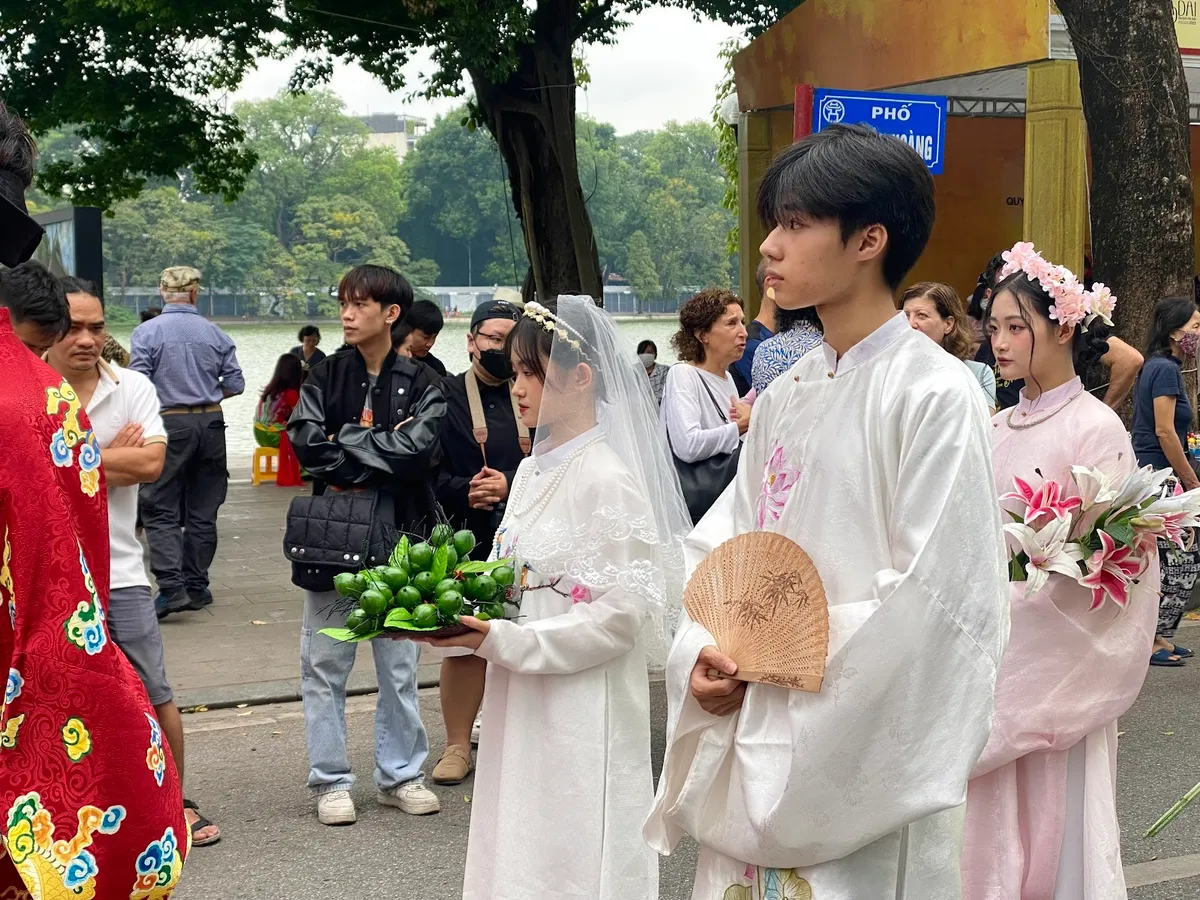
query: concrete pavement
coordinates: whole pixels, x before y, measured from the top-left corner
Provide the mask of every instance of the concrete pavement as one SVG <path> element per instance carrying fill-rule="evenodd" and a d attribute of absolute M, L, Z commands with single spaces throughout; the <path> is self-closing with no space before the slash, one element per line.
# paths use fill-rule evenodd
<path fill-rule="evenodd" d="M 215 603 L 203 610 L 170 615 L 161 622 L 168 675 L 181 708 L 227 706 L 299 699 L 299 634 L 303 611 L 303 592 L 290 583 L 290 568 L 282 553 L 285 514 L 291 498 L 308 490 L 281 488 L 270 485 L 251 486 L 248 481 L 236 481 L 238 474 L 249 472 L 249 466 L 231 468 L 235 476 L 219 518 L 219 546 L 210 574 Z M 350 693 L 374 690 L 376 685 L 369 647 L 363 646 L 350 680 Z M 422 683 L 436 683 L 437 667 L 426 667 L 421 674 Z"/>
<path fill-rule="evenodd" d="M 456 900 L 460 895 L 470 814 L 471 781 L 452 788 L 435 787 L 444 809 L 436 816 L 414 818 L 376 804 L 371 780 L 373 696 L 351 698 L 347 706 L 351 759 L 360 780 L 352 790 L 360 820 L 352 827 L 330 828 L 319 825 L 305 787 L 307 769 L 300 704 L 283 704 L 216 711 L 187 716 L 188 792 L 224 830 L 221 844 L 192 851 L 177 900 L 307 900 L 314 897 L 355 897 L 364 900 Z M 1194 752 L 1200 741 L 1200 716 L 1194 700 L 1200 687 L 1200 665 L 1182 670 L 1153 670 L 1137 706 L 1122 722 L 1118 809 L 1123 827 L 1123 852 L 1133 900 L 1195 900 L 1200 891 L 1200 805 L 1189 810 L 1152 842 L 1141 837 L 1147 827 L 1200 777 L 1200 761 Z M 696 848 L 686 841 L 672 857 L 661 860 L 661 900 L 688 900 Z M 422 708 L 435 758 L 444 742 L 435 690 L 422 691 Z M 653 748 L 656 768 L 661 762 L 665 705 L 661 682 L 652 684 Z"/>

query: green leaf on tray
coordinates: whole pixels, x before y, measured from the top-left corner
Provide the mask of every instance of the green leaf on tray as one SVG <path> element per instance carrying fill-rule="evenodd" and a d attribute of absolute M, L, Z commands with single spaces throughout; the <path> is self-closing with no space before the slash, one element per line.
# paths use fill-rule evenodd
<path fill-rule="evenodd" d="M 418 632 L 430 632 L 439 630 L 442 626 L 438 625 L 430 627 L 420 627 L 416 625 L 410 620 L 398 620 L 394 622 L 389 621 L 385 623 L 389 629 L 394 628 L 398 630 Z"/>
<path fill-rule="evenodd" d="M 498 568 L 512 565 L 512 560 L 508 559 L 499 559 L 492 561 L 470 561 L 458 566 L 455 571 L 460 574 L 469 575 L 485 573 L 489 573 Z"/>
<path fill-rule="evenodd" d="M 448 545 L 444 544 L 438 547 L 434 555 L 433 562 L 431 570 L 435 583 L 440 581 L 446 577 L 449 560 L 449 549 Z"/>
<path fill-rule="evenodd" d="M 410 546 L 409 538 L 406 535 L 402 537 L 393 550 L 389 560 L 389 565 L 393 567 L 399 567 L 401 563 L 407 557 Z"/>
<path fill-rule="evenodd" d="M 408 610 L 401 608 L 397 608 L 390 611 L 387 616 L 384 623 L 385 628 L 390 628 L 399 627 L 403 623 L 407 623 L 411 621 L 411 614 Z"/>
<path fill-rule="evenodd" d="M 321 629 L 320 633 L 341 642 L 359 642 L 372 639 L 383 632 L 378 630 L 363 632 L 358 632 L 345 628 L 328 628 Z"/>

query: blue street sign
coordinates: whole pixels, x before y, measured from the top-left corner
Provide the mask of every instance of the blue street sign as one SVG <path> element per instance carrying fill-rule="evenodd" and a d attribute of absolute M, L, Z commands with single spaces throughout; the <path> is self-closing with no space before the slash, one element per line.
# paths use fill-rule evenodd
<path fill-rule="evenodd" d="M 813 131 L 818 132 L 834 124 L 867 124 L 880 132 L 898 137 L 913 147 L 926 163 L 932 174 L 940 174 L 943 170 L 946 123 L 948 112 L 947 97 L 818 89 L 814 93 L 813 114 L 814 118 Z"/>

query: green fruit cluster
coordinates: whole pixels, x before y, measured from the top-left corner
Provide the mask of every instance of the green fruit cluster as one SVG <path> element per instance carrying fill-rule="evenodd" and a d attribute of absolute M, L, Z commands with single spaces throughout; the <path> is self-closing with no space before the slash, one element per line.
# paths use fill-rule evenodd
<path fill-rule="evenodd" d="M 346 629 L 365 637 L 383 631 L 432 631 L 458 622 L 463 615 L 473 615 L 484 621 L 505 617 L 505 601 L 515 581 L 515 572 L 511 562 L 486 567 L 465 561 L 476 545 L 470 530 L 453 531 L 449 525 L 439 524 L 434 528 L 427 541 L 411 544 L 403 538 L 387 564 L 356 572 L 339 573 L 334 580 L 334 588 L 340 596 L 356 600 L 356 606 L 347 617 Z"/>

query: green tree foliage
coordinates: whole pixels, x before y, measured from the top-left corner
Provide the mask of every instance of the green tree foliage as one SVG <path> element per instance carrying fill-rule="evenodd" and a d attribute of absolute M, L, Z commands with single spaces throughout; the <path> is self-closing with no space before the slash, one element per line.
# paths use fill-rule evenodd
<path fill-rule="evenodd" d="M 725 121 L 721 114 L 721 108 L 724 100 L 735 92 L 736 88 L 733 66 L 733 59 L 742 47 L 742 42 L 732 38 L 721 46 L 719 56 L 724 64 L 724 74 L 716 89 L 712 120 L 717 142 L 717 162 L 725 178 L 725 191 L 721 205 L 733 214 L 734 218 L 726 236 L 726 248 L 731 258 L 739 252 L 739 225 L 736 218 L 738 207 L 738 146 L 736 130 Z"/>
<path fill-rule="evenodd" d="M 628 259 L 625 274 L 641 305 L 660 297 L 662 289 L 646 235 L 640 229 L 631 235 L 628 242 Z"/>
<path fill-rule="evenodd" d="M 602 274 L 576 154 L 576 50 L 594 43 L 611 43 L 628 16 L 652 5 L 651 0 L 428 0 L 422 3 L 362 0 L 349 16 L 320 2 L 284 3 L 267 0 L 0 0 L 0 94 L 39 134 L 74 124 L 81 152 L 48 165 L 40 179 L 49 194 L 68 191 L 76 201 L 110 207 L 119 199 L 133 197 L 151 180 L 176 178 L 181 170 L 190 168 L 197 192 L 231 198 L 243 190 L 256 158 L 235 111 L 226 110 L 222 98 L 239 85 L 255 60 L 300 48 L 306 61 L 292 79 L 296 88 L 312 88 L 330 76 L 334 58 L 357 62 L 392 89 L 404 88 L 402 68 L 418 51 L 431 51 L 436 66 L 422 87 L 426 95 L 461 95 L 464 72 L 474 93 L 469 120 L 494 136 L 505 165 L 531 268 L 525 285 L 543 297 L 577 289 L 598 294 Z M 755 30 L 768 26 L 796 5 L 796 0 L 681 0 L 692 12 Z M 289 236 L 271 229 L 285 246 Z"/>
<path fill-rule="evenodd" d="M 416 283 L 433 283 L 439 270 L 434 260 L 410 261 L 410 254 L 395 230 L 405 199 L 401 164 L 389 150 L 366 147 L 366 126 L 345 113 L 342 102 L 331 94 L 318 92 L 300 96 L 284 94 L 261 102 L 238 104 L 236 111 L 257 159 L 242 196 L 233 204 L 200 192 L 191 173 L 115 205 L 105 223 L 107 276 L 111 286 L 156 284 L 159 271 L 166 265 L 185 263 L 202 268 L 206 283 L 239 293 L 258 293 L 282 302 L 286 312 L 305 313 L 307 291 L 322 297 L 348 267 L 364 261 L 377 261 L 400 267 Z M 50 166 L 78 146 L 77 136 L 66 133 L 57 136 L 42 161 Z"/>
<path fill-rule="evenodd" d="M 294 225 L 295 234 L 292 255 L 310 282 L 325 289 L 324 297 L 347 270 L 358 265 L 369 263 L 391 267 L 401 271 L 409 270 L 410 258 L 406 244 L 393 234 L 388 233 L 374 209 L 365 200 L 344 195 L 306 200 L 297 210 Z"/>

